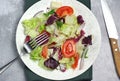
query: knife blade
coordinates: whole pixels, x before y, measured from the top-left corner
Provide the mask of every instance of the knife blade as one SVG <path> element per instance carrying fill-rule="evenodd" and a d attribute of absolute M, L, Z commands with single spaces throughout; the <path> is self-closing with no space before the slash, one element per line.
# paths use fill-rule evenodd
<path fill-rule="evenodd" d="M 106 27 L 108 34 L 111 46 L 112 54 L 113 54 L 114 64 L 115 64 L 117 73 L 120 78 L 120 53 L 118 45 L 118 35 L 114 20 L 112 16 L 111 12 L 106 1 L 105 0 L 101 0 L 101 4 L 104 18 L 106 26 Z"/>

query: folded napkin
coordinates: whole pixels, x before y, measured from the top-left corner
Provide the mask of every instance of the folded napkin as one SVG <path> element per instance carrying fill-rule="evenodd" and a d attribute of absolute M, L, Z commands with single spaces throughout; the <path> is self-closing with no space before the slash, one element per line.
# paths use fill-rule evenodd
<path fill-rule="evenodd" d="M 76 77 L 68 80 L 64 80 L 67 81 L 91 81 L 92 79 L 92 65 L 88 70 L 79 76 Z M 28 81 L 52 81 L 54 80 L 49 80 L 39 76 L 34 73 L 26 67 L 25 68 L 25 72 L 27 80 Z M 25 1 L 24 10 L 25 11 L 32 5 L 38 1 L 40 0 L 23 0 Z M 85 5 L 90 9 L 91 9 L 91 7 L 90 0 L 77 0 L 83 3 Z"/>

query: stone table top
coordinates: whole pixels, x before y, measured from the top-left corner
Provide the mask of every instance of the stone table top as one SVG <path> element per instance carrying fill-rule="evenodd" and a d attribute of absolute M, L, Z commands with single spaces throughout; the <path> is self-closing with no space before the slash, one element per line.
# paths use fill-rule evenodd
<path fill-rule="evenodd" d="M 24 1 L 25 0 L 0 0 L 0 67 L 1 67 L 10 61 L 18 55 L 15 43 L 15 33 L 17 26 L 17 24 L 23 13 Z M 101 8 L 101 5 L 100 0 L 91 0 L 91 7 L 92 11 L 96 17 L 100 25 L 100 27 L 102 34 L 102 41 L 100 51 L 98 56 L 96 60 L 93 65 L 93 80 L 91 81 L 120 81 L 120 80 L 117 75 L 115 69 L 114 63 L 113 61 L 112 54 L 108 37 L 105 25 Z M 24 65 L 23 63 L 19 58 L 12 66 L 2 74 L 0 76 L 0 81 L 26 81 L 26 78 L 24 72 Z M 110 8 L 116 25 L 119 36 L 120 36 L 120 0 L 107 0 L 107 2 Z M 119 40 L 119 48 L 120 46 L 120 38 Z"/>

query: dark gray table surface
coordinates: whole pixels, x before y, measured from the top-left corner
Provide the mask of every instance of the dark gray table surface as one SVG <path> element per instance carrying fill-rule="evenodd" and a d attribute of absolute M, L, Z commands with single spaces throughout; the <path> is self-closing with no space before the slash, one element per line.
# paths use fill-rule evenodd
<path fill-rule="evenodd" d="M 19 20 L 23 13 L 23 10 L 24 0 L 0 0 L 0 67 L 7 63 L 17 56 L 17 51 L 15 43 L 15 33 L 17 26 L 17 24 Z M 105 25 L 103 18 L 103 15 L 101 9 L 101 5 L 100 0 L 91 0 L 92 11 L 96 17 L 100 25 L 101 32 L 102 38 L 101 48 L 98 56 L 96 60 L 93 65 L 93 80 L 91 81 L 119 81 L 119 79 L 116 73 L 113 61 L 112 56 L 111 50 L 108 37 L 106 30 Z M 2 74 L 0 76 L 0 81 L 26 81 L 26 78 L 24 72 L 24 65 L 20 59 L 18 59 L 9 69 Z M 112 12 L 115 23 L 120 37 L 120 0 L 107 0 L 107 1 Z M 120 38 L 119 40 L 119 48 L 120 46 Z"/>

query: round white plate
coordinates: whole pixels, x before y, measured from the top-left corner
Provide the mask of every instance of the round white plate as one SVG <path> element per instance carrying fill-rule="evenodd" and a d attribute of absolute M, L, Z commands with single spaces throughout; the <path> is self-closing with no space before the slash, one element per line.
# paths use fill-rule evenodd
<path fill-rule="evenodd" d="M 37 63 L 33 61 L 29 58 L 29 54 L 27 54 L 23 56 L 21 56 L 21 58 L 25 65 L 32 71 L 38 75 L 48 79 L 57 80 L 64 80 L 73 78 L 80 75 L 86 71 L 93 63 L 98 55 L 99 49 L 100 49 L 101 39 L 101 34 L 99 25 L 95 17 L 89 9 L 81 3 L 75 0 L 55 0 L 58 1 L 63 2 L 63 5 L 68 5 L 73 7 L 75 11 L 75 14 L 79 15 L 78 14 L 82 15 L 84 19 L 86 24 L 85 23 L 85 27 L 84 29 L 87 35 L 92 34 L 93 36 L 93 41 L 92 39 L 93 45 L 90 46 L 88 53 L 88 57 L 89 58 L 85 59 L 85 63 L 83 68 L 84 69 L 80 70 L 78 68 L 75 70 L 70 69 L 65 72 L 63 72 L 56 70 L 52 71 L 44 70 L 44 69 L 39 67 Z M 24 29 L 21 23 L 22 21 L 26 19 L 30 19 L 34 14 L 41 10 L 46 10 L 47 7 L 51 7 L 50 6 L 51 1 L 54 1 L 52 0 L 42 0 L 38 2 L 31 6 L 24 14 L 20 20 L 17 28 L 16 35 L 16 43 L 19 55 L 20 53 L 21 55 L 21 49 L 23 46 L 24 41 L 25 37 L 24 33 Z"/>

